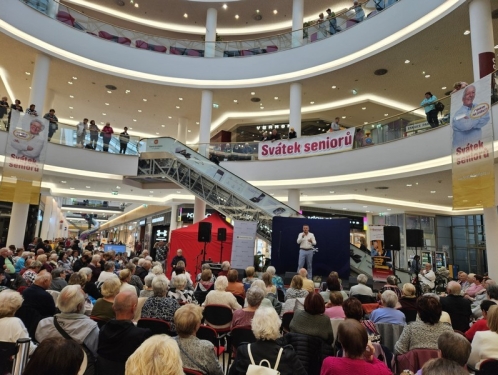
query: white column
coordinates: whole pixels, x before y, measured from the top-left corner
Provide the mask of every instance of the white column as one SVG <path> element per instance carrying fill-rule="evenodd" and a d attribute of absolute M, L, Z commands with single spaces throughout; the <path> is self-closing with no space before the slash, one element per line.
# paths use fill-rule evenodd
<path fill-rule="evenodd" d="M 469 3 L 470 31 L 473 64 L 474 80 L 477 80 L 493 71 L 494 59 L 494 48 L 493 29 L 491 12 L 492 12 L 490 0 L 474 0 Z M 481 56 L 481 62 L 479 55 L 484 53 L 488 53 L 488 56 Z M 480 69 L 480 63 L 482 66 Z"/>
<path fill-rule="evenodd" d="M 370 226 L 373 225 L 373 216 L 371 213 L 367 213 L 366 215 L 367 219 L 367 223 L 366 236 L 367 247 L 370 248 L 370 239 L 371 241 L 370 234 Z M 406 229 L 406 226 L 405 227 Z"/>
<path fill-rule="evenodd" d="M 209 8 L 207 11 L 206 22 L 205 48 L 204 55 L 206 57 L 215 57 L 216 49 L 216 40 L 217 18 L 217 10 L 213 8 Z"/>
<path fill-rule="evenodd" d="M 178 118 L 177 140 L 178 141 L 185 144 L 186 144 L 187 140 L 187 132 L 188 120 L 184 118 Z"/>
<path fill-rule="evenodd" d="M 58 12 L 59 6 L 59 2 L 53 1 L 55 0 L 50 0 L 48 4 L 48 10 L 47 15 L 50 17 L 55 19 Z"/>
<path fill-rule="evenodd" d="M 206 204 L 204 201 L 197 197 L 195 197 L 194 206 L 194 217 L 193 222 L 195 223 L 201 221 L 205 218 Z"/>
<path fill-rule="evenodd" d="M 53 204 L 52 206 L 53 198 L 51 197 L 46 197 L 45 202 L 45 206 L 44 211 L 40 236 L 43 240 L 47 239 L 50 225 L 50 219 L 52 214 L 52 210 Z"/>
<path fill-rule="evenodd" d="M 199 153 L 207 157 L 208 157 L 208 145 L 210 141 L 210 133 L 212 112 L 213 100 L 213 92 L 209 90 L 202 90 L 201 107 L 200 121 L 199 142 Z"/>
<path fill-rule="evenodd" d="M 10 221 L 7 238 L 7 244 L 13 244 L 17 247 L 25 247 L 23 245 L 26 229 L 27 220 L 29 208 L 29 203 L 17 203 L 13 202 L 12 207 Z"/>
<path fill-rule="evenodd" d="M 498 249 L 495 245 L 498 241 L 498 214 L 497 207 L 492 207 L 483 209 L 484 219 L 484 223 L 486 246 L 486 250 L 487 266 L 490 278 L 494 280 L 498 280 Z"/>
<path fill-rule="evenodd" d="M 38 113 L 43 115 L 44 113 L 48 112 L 48 109 L 44 107 L 47 88 L 48 83 L 48 79 L 50 67 L 50 57 L 42 53 L 38 53 L 35 60 L 33 75 L 31 83 L 31 86 L 29 102 L 24 107 L 27 108 L 32 104 L 36 104 L 36 109 Z"/>
<path fill-rule="evenodd" d="M 58 230 L 58 220 L 59 222 L 58 217 L 59 217 L 58 212 L 58 206 L 56 201 L 52 199 L 52 210 L 50 218 L 49 230 L 48 231 L 47 240 L 52 240 L 57 236 Z"/>
<path fill-rule="evenodd" d="M 302 27 L 303 29 L 304 15 L 304 0 L 293 0 L 292 17 L 292 49 L 303 45 L 303 32 Z"/>
<path fill-rule="evenodd" d="M 289 189 L 288 192 L 288 205 L 292 208 L 297 211 L 300 211 L 300 190 L 298 189 Z"/>
<path fill-rule="evenodd" d="M 289 118 L 289 122 L 290 128 L 294 128 L 299 138 L 301 135 L 301 114 L 302 92 L 302 87 L 301 83 L 292 83 L 290 86 L 290 96 L 289 111 L 290 109 Z"/>
<path fill-rule="evenodd" d="M 177 229 L 177 222 L 178 216 L 177 218 L 178 211 L 178 207 L 175 203 L 175 205 L 171 205 L 171 209 L 170 228 L 170 232 L 176 229 Z"/>
<path fill-rule="evenodd" d="M 47 89 L 46 92 L 45 103 L 43 109 L 44 107 L 44 111 L 43 114 L 49 111 L 47 109 L 54 108 L 55 92 L 55 91 L 51 89 Z M 41 114 L 43 113 L 38 113 Z"/>

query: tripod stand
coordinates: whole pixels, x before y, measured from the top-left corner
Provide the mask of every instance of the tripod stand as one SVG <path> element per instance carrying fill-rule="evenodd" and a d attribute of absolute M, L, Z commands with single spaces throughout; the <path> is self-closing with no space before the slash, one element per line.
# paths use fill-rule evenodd
<path fill-rule="evenodd" d="M 202 269 L 202 264 L 206 263 L 206 252 L 207 242 L 204 242 L 204 247 L 201 251 L 196 258 L 196 274 L 198 274 Z M 199 258 L 202 254 L 203 258 L 202 259 L 201 265 L 199 265 Z"/>

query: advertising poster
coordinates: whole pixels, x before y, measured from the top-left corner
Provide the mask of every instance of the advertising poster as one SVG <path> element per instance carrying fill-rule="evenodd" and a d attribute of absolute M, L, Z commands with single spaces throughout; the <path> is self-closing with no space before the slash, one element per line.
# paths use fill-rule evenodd
<path fill-rule="evenodd" d="M 145 153 L 165 153 L 165 157 L 173 156 L 197 171 L 204 176 L 210 178 L 220 185 L 229 190 L 250 204 L 259 208 L 271 216 L 278 216 L 289 217 L 297 214 L 294 210 L 237 176 L 217 165 L 188 147 L 172 138 L 163 138 L 147 139 L 146 144 Z"/>
<path fill-rule="evenodd" d="M 392 267 L 392 260 L 391 256 L 388 251 L 384 250 L 384 226 L 370 226 L 370 246 L 372 261 L 372 275 L 374 281 L 380 281 L 385 282 L 388 276 L 393 274 Z"/>
<path fill-rule="evenodd" d="M 41 186 L 47 143 L 48 125 L 48 121 L 39 116 L 22 115 L 17 111 L 12 111 L 10 128 L 5 153 L 5 160 L 0 188 L 0 200 L 10 202 L 38 204 Z"/>
<path fill-rule="evenodd" d="M 251 221 L 244 221 L 234 220 L 234 227 L 231 260 L 231 267 L 233 268 L 244 269 L 254 264 L 254 254 L 257 226 L 257 222 Z"/>
<path fill-rule="evenodd" d="M 452 94 L 451 101 L 452 156 L 453 209 L 468 209 L 480 207 L 495 207 L 493 132 L 490 97 L 492 76 L 489 75 Z"/>
<path fill-rule="evenodd" d="M 318 135 L 271 142 L 272 141 L 260 142 L 258 150 L 258 160 L 271 160 L 322 155 L 351 150 L 353 147 L 354 129 L 346 129 L 344 130 L 336 131 Z"/>

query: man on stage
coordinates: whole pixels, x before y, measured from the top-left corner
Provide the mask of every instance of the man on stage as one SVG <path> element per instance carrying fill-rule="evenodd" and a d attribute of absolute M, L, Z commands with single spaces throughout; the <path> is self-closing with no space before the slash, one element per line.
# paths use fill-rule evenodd
<path fill-rule="evenodd" d="M 308 279 L 312 279 L 312 266 L 313 252 L 313 248 L 316 244 L 315 238 L 313 234 L 309 232 L 309 226 L 304 224 L 303 228 L 303 232 L 300 233 L 298 237 L 297 242 L 300 246 L 299 257 L 297 272 L 304 267 L 306 260 L 306 268 L 308 272 Z"/>

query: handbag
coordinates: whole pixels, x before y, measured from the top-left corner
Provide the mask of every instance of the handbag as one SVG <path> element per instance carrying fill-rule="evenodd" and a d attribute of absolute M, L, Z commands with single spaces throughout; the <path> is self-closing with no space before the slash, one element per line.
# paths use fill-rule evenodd
<path fill-rule="evenodd" d="M 277 370 L 280 362 L 281 356 L 284 348 L 280 348 L 276 362 L 274 368 L 271 368 L 271 364 L 268 360 L 264 359 L 260 361 L 259 365 L 255 364 L 254 359 L 251 352 L 250 345 L 249 343 L 247 347 L 248 348 L 248 352 L 251 363 L 248 367 L 246 374 L 249 375 L 280 375 L 280 372 Z M 262 365 L 266 362 L 267 366 Z"/>
<path fill-rule="evenodd" d="M 101 136 L 99 137 L 104 137 L 105 133 L 101 131 L 99 135 Z"/>

